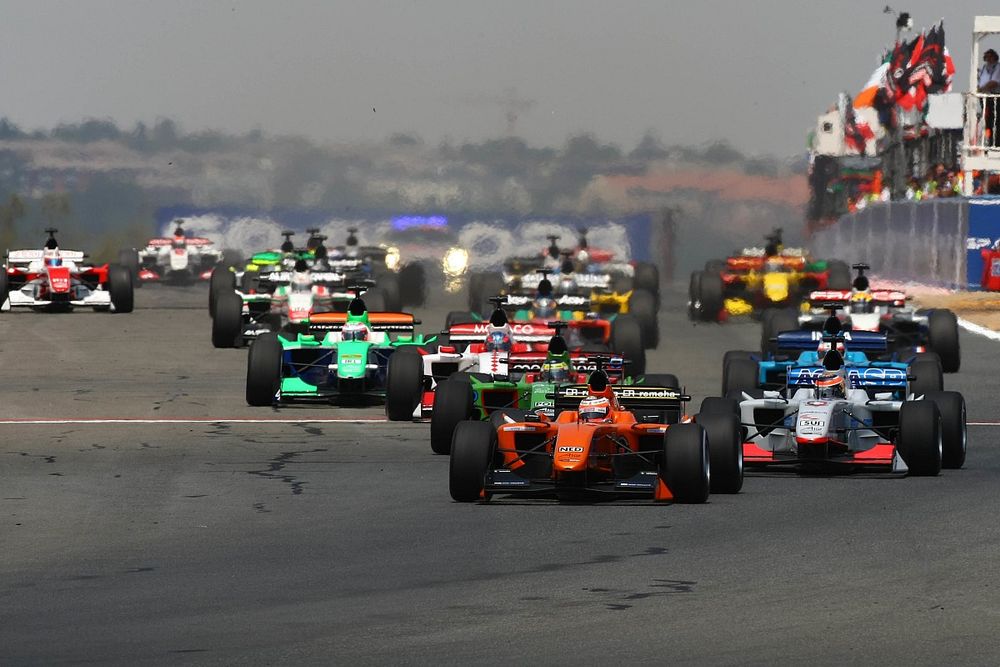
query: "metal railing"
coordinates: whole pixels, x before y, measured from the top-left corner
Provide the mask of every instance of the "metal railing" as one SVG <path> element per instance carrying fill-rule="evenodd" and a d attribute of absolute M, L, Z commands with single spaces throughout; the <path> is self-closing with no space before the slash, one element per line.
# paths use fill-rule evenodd
<path fill-rule="evenodd" d="M 965 93 L 965 128 L 963 152 L 966 156 L 975 157 L 982 156 L 989 152 L 1000 151 L 1000 135 L 997 131 L 1000 127 L 1000 117 L 998 113 L 1000 109 L 1000 94 Z"/>

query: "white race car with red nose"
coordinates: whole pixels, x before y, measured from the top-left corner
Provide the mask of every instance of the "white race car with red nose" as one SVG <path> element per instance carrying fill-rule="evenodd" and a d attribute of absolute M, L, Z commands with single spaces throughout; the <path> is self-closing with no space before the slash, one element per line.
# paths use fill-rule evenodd
<path fill-rule="evenodd" d="M 825 290 L 812 292 L 809 296 L 810 309 L 798 316 L 798 325 L 804 329 L 821 330 L 830 308 L 837 307 L 840 320 L 852 330 L 885 333 L 890 339 L 892 349 L 897 351 L 934 352 L 940 357 L 944 372 L 956 372 L 960 369 L 961 357 L 957 318 L 953 312 L 947 309 L 919 310 L 908 304 L 908 295 L 900 290 L 871 288 L 865 272 L 869 267 L 864 264 L 856 264 L 852 267 L 858 272 L 850 290 Z M 767 337 L 781 333 L 773 326 Z"/>
<path fill-rule="evenodd" d="M 50 238 L 43 249 L 8 250 L 3 274 L 0 278 L 0 309 L 7 311 L 17 308 L 32 308 L 38 310 L 70 310 L 76 307 L 89 307 L 97 311 L 125 313 L 133 311 L 133 288 L 131 276 L 126 268 L 118 265 L 85 265 L 86 256 L 83 252 L 60 250 L 55 238 L 56 229 L 49 229 Z"/>
<path fill-rule="evenodd" d="M 127 266 L 132 262 L 136 263 L 134 271 L 139 283 L 161 283 L 190 284 L 194 282 L 210 280 L 212 271 L 222 259 L 223 253 L 217 249 L 212 241 L 206 238 L 187 236 L 181 225 L 181 221 L 177 221 L 173 236 L 150 239 L 147 245 L 136 253 L 130 250 L 122 252 L 122 263 Z"/>

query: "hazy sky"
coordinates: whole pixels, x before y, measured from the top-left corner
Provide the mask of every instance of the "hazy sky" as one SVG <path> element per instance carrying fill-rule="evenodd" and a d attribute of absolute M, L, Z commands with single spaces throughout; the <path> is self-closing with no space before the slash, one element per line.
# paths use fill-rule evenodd
<path fill-rule="evenodd" d="M 723 137 L 747 152 L 790 155 L 804 150 L 806 132 L 842 88 L 856 92 L 876 66 L 879 52 L 894 39 L 894 18 L 882 13 L 883 0 L 690 1 L 534 0 L 322 1 L 34 0 L 0 2 L 5 37 L 0 42 L 0 112 L 26 128 L 47 127 L 88 117 L 111 118 L 125 126 L 167 115 L 189 130 L 208 128 L 302 134 L 322 140 L 345 141 L 381 139 L 396 131 L 417 132 L 429 141 L 479 139 L 506 132 L 504 100 L 511 89 L 525 104 L 516 121 L 516 132 L 536 144 L 560 145 L 571 132 L 588 131 L 630 149 L 646 129 L 655 130 L 666 143 L 696 144 Z M 893 7 L 911 12 L 918 28 L 944 17 L 948 44 L 957 64 L 956 88 L 966 89 L 972 16 L 1000 10 L 996 3 L 929 0 L 908 0 Z"/>

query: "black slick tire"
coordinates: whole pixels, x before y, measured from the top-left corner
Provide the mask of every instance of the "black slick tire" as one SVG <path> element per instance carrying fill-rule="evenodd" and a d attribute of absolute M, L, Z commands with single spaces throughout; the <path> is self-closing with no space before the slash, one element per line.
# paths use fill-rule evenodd
<path fill-rule="evenodd" d="M 130 313 L 134 310 L 134 297 L 132 277 L 127 268 L 119 265 L 110 265 L 108 269 L 108 287 L 110 294 L 110 298 L 115 314 Z"/>
<path fill-rule="evenodd" d="M 473 415 L 473 392 L 469 382 L 448 379 L 437 385 L 430 427 L 431 450 L 436 454 L 450 454 L 452 439 L 456 427 L 460 422 L 470 419 Z"/>
<path fill-rule="evenodd" d="M 659 344 L 660 334 L 656 303 L 656 298 L 653 293 L 644 289 L 635 289 L 629 300 L 629 314 L 633 315 L 640 324 L 643 340 L 643 344 L 646 349 L 656 348 Z"/>
<path fill-rule="evenodd" d="M 699 307 L 700 317 L 703 321 L 719 321 L 720 315 L 724 306 L 724 283 L 720 274 L 702 272 L 700 279 Z"/>
<path fill-rule="evenodd" d="M 696 415 L 695 421 L 705 429 L 708 440 L 711 468 L 711 493 L 735 494 L 742 489 L 744 476 L 743 453 L 740 422 L 737 416 L 731 413 L 703 413 Z"/>
<path fill-rule="evenodd" d="M 410 421 L 421 399 L 423 391 L 423 362 L 422 357 L 416 350 L 403 347 L 396 350 L 390 357 L 387 365 L 385 410 L 387 418 L 391 421 Z"/>
<path fill-rule="evenodd" d="M 231 348 L 236 346 L 237 339 L 240 335 L 243 322 L 242 314 L 243 300 L 236 292 L 221 292 L 216 301 L 216 311 L 215 316 L 212 320 L 212 343 L 215 348 Z"/>
<path fill-rule="evenodd" d="M 625 370 L 628 375 L 636 376 L 645 374 L 646 361 L 645 348 L 640 323 L 631 315 L 620 315 L 612 321 L 610 341 L 612 351 L 620 354 L 629 362 Z"/>
<path fill-rule="evenodd" d="M 942 467 L 948 469 L 957 469 L 962 467 L 965 463 L 967 451 L 967 414 L 965 401 L 961 393 L 952 391 L 941 391 L 939 392 L 927 392 L 924 396 L 924 401 L 931 401 L 937 405 L 941 419 Z"/>
<path fill-rule="evenodd" d="M 930 349 L 940 357 L 943 371 L 947 373 L 953 373 L 959 371 L 961 364 L 961 354 L 957 318 L 952 311 L 945 309 L 937 309 L 930 312 L 928 316 L 928 341 Z"/>
<path fill-rule="evenodd" d="M 663 444 L 664 450 L 660 460 L 659 473 L 663 481 L 674 496 L 674 500 L 679 503 L 703 503 L 707 501 L 710 491 L 710 465 L 708 439 L 704 428 L 697 423 L 675 424 L 667 429 Z"/>
<path fill-rule="evenodd" d="M 750 359 L 742 359 L 738 358 L 730 360 L 723 369 L 722 380 L 722 396 L 728 396 L 733 392 L 749 392 L 758 389 L 759 373 L 758 363 Z"/>
<path fill-rule="evenodd" d="M 489 422 L 471 421 L 463 421 L 455 426 L 452 442 L 448 445 L 451 452 L 449 464 L 449 489 L 451 497 L 458 502 L 472 502 L 489 499 L 483 495 L 485 478 L 495 450 L 496 432 Z"/>
<path fill-rule="evenodd" d="M 413 306 L 421 306 L 425 303 L 427 294 L 426 279 L 426 270 L 422 263 L 411 263 L 402 267 L 398 273 L 401 303 L 404 307 Z"/>
<path fill-rule="evenodd" d="M 909 365 L 908 373 L 915 378 L 909 384 L 909 391 L 919 397 L 929 392 L 943 391 L 943 372 L 940 362 L 936 357 L 921 355 Z"/>
<path fill-rule="evenodd" d="M 909 470 L 909 474 L 916 476 L 935 476 L 940 473 L 942 461 L 941 432 L 940 412 L 933 401 L 920 400 L 903 402 L 899 417 L 899 433 L 897 443 L 900 453 Z"/>
<path fill-rule="evenodd" d="M 827 281 L 827 289 L 832 290 L 850 290 L 852 285 L 851 271 L 849 266 L 845 262 L 838 260 L 827 260 L 827 267 L 828 274 Z"/>
<path fill-rule="evenodd" d="M 249 406 L 262 407 L 269 406 L 274 403 L 281 379 L 282 347 L 277 335 L 273 333 L 266 333 L 261 335 L 251 346 L 248 355 L 246 389 L 246 400 Z"/>

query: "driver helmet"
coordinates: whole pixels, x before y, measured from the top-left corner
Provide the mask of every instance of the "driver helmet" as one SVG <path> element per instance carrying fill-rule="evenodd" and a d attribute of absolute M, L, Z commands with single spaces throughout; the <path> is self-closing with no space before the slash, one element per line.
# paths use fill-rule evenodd
<path fill-rule="evenodd" d="M 556 312 L 556 303 L 554 299 L 548 296 L 540 296 L 535 299 L 533 306 L 533 312 L 535 317 L 543 319 L 548 319 L 554 317 Z"/>
<path fill-rule="evenodd" d="M 856 313 L 870 313 L 874 311 L 874 303 L 872 294 L 867 291 L 859 291 L 852 294 L 850 298 L 850 311 Z"/>
<path fill-rule="evenodd" d="M 611 418 L 611 405 L 608 398 L 599 396 L 586 398 L 581 401 L 578 411 L 580 421 L 591 423 L 609 422 Z"/>
<path fill-rule="evenodd" d="M 296 292 L 304 292 L 311 291 L 313 282 L 309 270 L 297 270 L 292 273 L 290 284 L 291 291 Z"/>
<path fill-rule="evenodd" d="M 62 260 L 58 248 L 52 248 L 44 250 L 44 263 L 46 267 L 57 267 L 62 266 Z"/>
<path fill-rule="evenodd" d="M 369 329 L 363 322 L 348 322 L 344 324 L 341 333 L 341 339 L 344 341 L 364 341 L 368 340 Z"/>
<path fill-rule="evenodd" d="M 816 398 L 823 400 L 841 399 L 846 398 L 846 381 L 843 371 L 824 371 L 815 381 Z"/>
<path fill-rule="evenodd" d="M 562 275 L 558 281 L 557 290 L 560 294 L 573 294 L 577 289 L 577 283 L 573 278 L 567 275 Z"/>
<path fill-rule="evenodd" d="M 543 364 L 541 370 L 541 375 L 544 380 L 555 382 L 567 382 L 569 379 L 569 365 L 564 361 L 557 359 L 552 360 L 546 360 Z"/>
<path fill-rule="evenodd" d="M 768 272 L 783 272 L 785 265 L 781 260 L 777 258 L 769 258 L 765 263 L 765 270 Z"/>
<path fill-rule="evenodd" d="M 486 336 L 485 345 L 487 351 L 499 351 L 510 352 L 512 348 L 513 342 L 510 325 L 506 324 L 500 326 L 491 326 Z"/>

